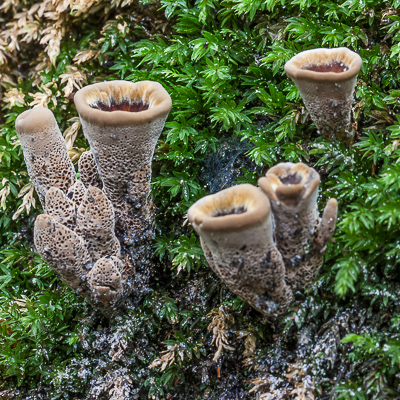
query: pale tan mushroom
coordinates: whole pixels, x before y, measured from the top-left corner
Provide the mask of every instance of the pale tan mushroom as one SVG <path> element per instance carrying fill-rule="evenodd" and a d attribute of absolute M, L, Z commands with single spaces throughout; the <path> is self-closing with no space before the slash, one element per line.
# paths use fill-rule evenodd
<path fill-rule="evenodd" d="M 85 282 L 86 278 L 86 268 L 90 263 L 90 256 L 87 250 L 83 239 L 73 231 L 60 223 L 50 215 L 42 214 L 36 218 L 34 229 L 34 242 L 37 250 L 41 257 L 53 267 L 59 274 L 64 282 L 79 294 L 87 296 L 87 291 Z"/>
<path fill-rule="evenodd" d="M 315 124 L 323 136 L 330 140 L 337 138 L 347 144 L 351 144 L 354 134 L 351 125 L 351 109 L 353 101 L 353 94 L 358 74 L 362 65 L 361 57 L 356 53 L 346 48 L 336 48 L 330 49 L 318 48 L 301 52 L 286 63 L 285 70 L 288 76 L 294 81 L 309 112 Z"/>
<path fill-rule="evenodd" d="M 81 154 L 78 163 L 78 169 L 80 174 L 81 180 L 86 187 L 92 186 L 100 188 L 101 190 L 103 186 L 101 181 L 99 175 L 93 153 L 90 151 L 86 151 Z"/>
<path fill-rule="evenodd" d="M 37 107 L 24 112 L 17 117 L 15 125 L 20 142 L 23 149 L 25 162 L 27 166 L 27 170 L 41 202 L 45 209 L 45 197 L 48 190 L 52 187 L 57 187 L 65 192 L 76 182 L 76 174 L 72 163 L 68 155 L 66 144 L 56 122 L 53 114 L 48 108 Z"/>
<path fill-rule="evenodd" d="M 116 257 L 112 256 L 110 257 L 105 257 L 98 260 L 88 274 L 87 279 L 93 300 L 98 304 L 100 303 L 109 310 L 115 310 L 123 294 L 122 274 L 123 268 L 123 263 Z"/>
<path fill-rule="evenodd" d="M 260 189 L 248 184 L 244 184 L 229 188 L 203 198 L 196 202 L 188 211 L 188 218 L 196 231 L 200 236 L 203 249 L 209 265 L 232 291 L 246 301 L 253 307 L 268 316 L 276 316 L 282 313 L 292 298 L 292 291 L 285 281 L 285 267 L 281 256 L 273 240 L 273 231 L 269 201 Z"/>
<path fill-rule="evenodd" d="M 89 187 L 77 211 L 77 223 L 78 231 L 83 238 L 87 248 L 93 260 L 97 260 L 105 256 L 120 256 L 120 244 L 115 235 L 115 216 L 113 207 L 110 201 L 100 189 L 93 187 Z"/>
<path fill-rule="evenodd" d="M 171 98 L 162 85 L 156 82 L 146 81 L 133 83 L 126 81 L 110 81 L 87 86 L 77 92 L 74 98 L 75 104 L 81 120 L 84 133 L 90 145 L 90 151 L 78 167 L 86 170 L 88 178 L 87 182 L 99 187 L 98 174 L 101 178 L 102 189 L 112 204 L 115 212 L 117 237 L 121 239 L 124 250 L 123 263 L 127 272 L 125 284 L 129 288 L 144 287 L 144 282 L 135 282 L 135 270 L 139 266 L 144 277 L 150 269 L 154 231 L 155 208 L 151 196 L 150 188 L 152 159 L 155 147 L 172 105 Z M 98 176 L 93 167 L 94 161 L 97 166 Z"/>
<path fill-rule="evenodd" d="M 327 204 L 321 222 L 318 215 L 317 199 L 320 176 L 315 170 L 302 163 L 295 164 L 291 163 L 281 163 L 268 170 L 265 177 L 260 178 L 258 183 L 270 200 L 275 223 L 275 235 L 278 248 L 283 258 L 286 267 L 287 281 L 293 290 L 302 289 L 308 286 L 312 282 L 323 262 L 323 257 L 326 250 L 326 245 L 334 232 L 337 210 L 337 203 L 335 199 L 330 199 Z"/>
<path fill-rule="evenodd" d="M 170 97 L 160 83 L 147 81 L 133 83 L 125 81 L 110 81 L 87 86 L 77 92 L 74 98 L 76 107 L 81 119 L 84 132 L 88 140 L 103 183 L 103 190 L 114 206 L 117 216 L 128 230 L 134 228 L 136 232 L 144 231 L 154 217 L 152 200 L 150 194 L 151 164 L 154 151 L 156 144 L 172 105 Z"/>

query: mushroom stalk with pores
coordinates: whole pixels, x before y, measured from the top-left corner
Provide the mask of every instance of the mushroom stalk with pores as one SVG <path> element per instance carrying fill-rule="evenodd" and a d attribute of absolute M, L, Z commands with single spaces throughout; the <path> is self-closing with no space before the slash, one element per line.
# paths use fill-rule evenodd
<path fill-rule="evenodd" d="M 358 74 L 362 65 L 362 61 L 360 56 L 346 48 L 339 48 L 329 49 L 319 48 L 299 53 L 285 64 L 285 72 L 294 82 L 298 89 L 308 111 L 321 134 L 329 140 L 338 139 L 350 145 L 354 134 L 351 125 L 351 109 L 353 101 L 353 94 Z"/>
<path fill-rule="evenodd" d="M 334 231 L 337 211 L 337 201 L 330 198 L 320 221 L 317 206 L 317 191 L 320 180 L 319 174 L 313 169 L 303 164 L 282 163 L 270 169 L 264 178 L 259 179 L 260 189 L 248 184 L 235 186 L 205 197 L 196 202 L 188 211 L 188 219 L 200 237 L 205 256 L 210 266 L 224 283 L 236 294 L 246 301 L 254 308 L 269 317 L 275 318 L 283 315 L 295 292 L 309 286 L 322 264 L 327 245 Z"/>
<path fill-rule="evenodd" d="M 209 265 L 226 285 L 236 294 L 245 300 L 254 308 L 267 315 L 280 315 L 293 297 L 291 290 L 285 281 L 285 267 L 281 256 L 274 242 L 270 205 L 268 199 L 260 189 L 248 184 L 243 184 L 223 190 L 215 194 L 204 197 L 194 204 L 188 211 L 188 218 L 196 231 L 200 236 L 203 249 Z"/>
<path fill-rule="evenodd" d="M 270 201 L 275 223 L 275 235 L 278 249 L 282 255 L 286 268 L 286 278 L 288 283 L 294 291 L 308 286 L 313 280 L 322 264 L 327 242 L 329 241 L 334 229 L 337 211 L 337 203 L 334 198 L 328 201 L 322 220 L 319 219 L 317 204 L 318 187 L 320 182 L 320 176 L 315 170 L 302 163 L 295 164 L 291 163 L 281 163 L 267 171 L 266 176 L 259 179 L 258 184 L 268 197 Z M 327 226 L 331 227 L 330 232 L 326 235 Z M 324 231 L 324 240 L 320 237 Z"/>
<path fill-rule="evenodd" d="M 26 111 L 19 115 L 16 120 L 15 125 L 19 140 L 23 149 L 25 162 L 27 166 L 27 170 L 38 195 L 41 203 L 44 208 L 46 207 L 45 198 L 47 191 L 52 187 L 58 188 L 66 192 L 72 186 L 76 180 L 76 174 L 72 163 L 69 157 L 65 141 L 59 129 L 56 121 L 52 112 L 46 108 L 39 107 Z"/>

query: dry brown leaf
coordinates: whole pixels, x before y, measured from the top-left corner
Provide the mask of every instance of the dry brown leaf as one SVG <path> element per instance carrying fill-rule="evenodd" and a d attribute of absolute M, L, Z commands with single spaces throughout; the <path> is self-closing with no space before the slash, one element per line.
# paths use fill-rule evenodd
<path fill-rule="evenodd" d="M 8 103 L 8 108 L 11 108 L 10 109 L 15 106 L 22 106 L 26 104 L 25 99 L 25 94 L 17 88 L 13 88 L 8 91 L 4 93 L 4 96 L 2 100 L 4 103 Z"/>

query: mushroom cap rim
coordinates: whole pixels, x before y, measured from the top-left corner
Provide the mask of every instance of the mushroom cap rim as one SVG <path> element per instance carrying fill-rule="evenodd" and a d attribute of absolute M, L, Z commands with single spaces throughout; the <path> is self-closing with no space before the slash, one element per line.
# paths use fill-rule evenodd
<path fill-rule="evenodd" d="M 188 209 L 188 220 L 195 227 L 204 232 L 239 232 L 254 226 L 260 226 L 269 218 L 271 210 L 268 198 L 260 189 L 250 184 L 241 184 L 220 191 L 214 194 L 207 195 L 199 200 Z M 217 217 L 196 212 L 200 207 L 211 207 L 215 206 L 215 196 L 220 196 L 239 190 L 247 191 L 256 205 L 251 209 L 239 214 L 230 214 Z"/>
<path fill-rule="evenodd" d="M 143 81 L 133 82 L 121 80 L 111 80 L 88 85 L 77 91 L 74 97 L 75 106 L 81 119 L 98 126 L 118 126 L 141 125 L 149 123 L 158 118 L 166 117 L 172 108 L 172 100 L 168 93 L 160 83 L 153 81 Z M 148 86 L 150 93 L 160 97 L 161 101 L 155 106 L 143 111 L 137 112 L 130 112 L 117 110 L 109 112 L 93 108 L 86 102 L 86 97 L 92 90 L 105 88 L 109 90 L 123 85 L 130 85 L 133 89 L 136 85 L 140 90 L 140 86 Z"/>
<path fill-rule="evenodd" d="M 286 74 L 293 79 L 326 82 L 340 82 L 354 78 L 360 71 L 362 64 L 362 59 L 358 54 L 345 47 L 338 48 L 329 49 L 323 48 L 318 48 L 304 51 L 299 53 L 288 61 L 286 63 L 284 67 Z M 300 56 L 315 53 L 322 51 L 326 52 L 341 51 L 346 52 L 353 57 L 353 59 L 347 71 L 337 73 L 333 72 L 320 72 L 302 69 L 294 65 L 295 59 Z"/>
<path fill-rule="evenodd" d="M 289 198 L 293 198 L 301 196 L 302 200 L 306 200 L 313 193 L 320 183 L 320 176 L 317 171 L 303 163 L 280 163 L 269 169 L 264 177 L 258 179 L 258 185 L 267 196 L 276 202 L 281 200 L 277 197 L 280 195 Z M 302 168 L 307 168 L 309 171 L 309 175 L 306 181 L 302 184 L 283 184 L 283 183 L 274 190 L 269 179 L 269 176 L 274 176 L 280 180 L 280 176 L 275 172 L 281 169 L 289 166 L 293 167 L 298 165 Z"/>
<path fill-rule="evenodd" d="M 53 112 L 51 110 L 45 107 L 34 107 L 23 112 L 16 118 L 15 123 L 15 127 L 18 134 L 39 134 L 43 132 L 43 129 L 47 128 L 52 125 L 57 125 Z"/>

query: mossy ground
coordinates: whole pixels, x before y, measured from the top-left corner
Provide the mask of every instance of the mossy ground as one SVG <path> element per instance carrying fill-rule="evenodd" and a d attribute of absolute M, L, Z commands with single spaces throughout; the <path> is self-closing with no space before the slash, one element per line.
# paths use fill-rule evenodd
<path fill-rule="evenodd" d="M 223 0 L 140 2 L 129 0 L 44 0 L 4 0 L 0 6 L 0 80 L 2 101 L 0 147 L 0 199 L 3 212 L 0 217 L 0 397 L 28 399 L 263 399 L 394 399 L 400 397 L 400 272 L 398 259 L 400 252 L 400 128 L 399 107 L 400 1 L 372 0 Z M 78 87 L 104 79 L 155 80 L 163 84 L 173 98 L 173 108 L 156 149 L 153 168 L 153 197 L 157 206 L 157 237 L 154 249 L 155 274 L 148 294 L 143 299 L 133 299 L 115 320 L 106 322 L 60 281 L 32 249 L 32 224 L 41 209 L 28 178 L 13 123 L 20 112 L 40 103 L 52 109 L 66 138 L 71 157 L 75 162 L 87 147 L 72 99 Z M 322 178 L 320 208 L 331 196 L 339 199 L 339 222 L 319 277 L 306 293 L 298 293 L 287 317 L 273 325 L 230 292 L 207 267 L 198 239 L 184 219 L 187 208 L 203 195 L 240 182 L 254 182 L 269 167 L 281 161 L 304 162 L 318 170 Z M 284 75 L 283 64 L 295 54 L 308 48 L 346 46 L 360 53 L 364 63 L 356 87 L 353 114 L 357 134 L 351 150 L 336 142 L 330 143 L 319 136 L 292 82 Z"/>

